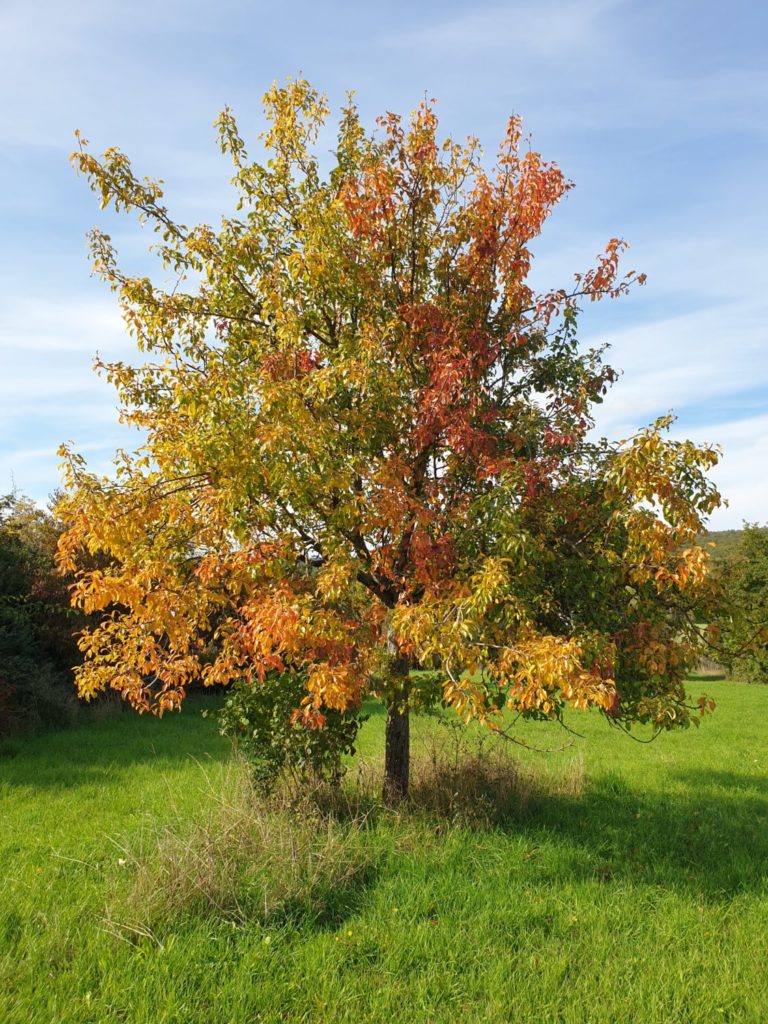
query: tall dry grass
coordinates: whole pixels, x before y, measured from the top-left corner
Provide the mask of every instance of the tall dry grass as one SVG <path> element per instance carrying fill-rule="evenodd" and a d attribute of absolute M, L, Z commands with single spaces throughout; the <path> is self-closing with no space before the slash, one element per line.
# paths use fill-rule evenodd
<path fill-rule="evenodd" d="M 359 759 L 342 786 L 310 785 L 286 777 L 268 798 L 251 785 L 247 765 L 235 756 L 212 790 L 204 812 L 192 821 L 181 813 L 164 826 L 149 825 L 137 841 L 120 847 L 131 881 L 127 897 L 117 900 L 108 911 L 109 929 L 124 938 L 153 935 L 162 924 L 183 914 L 209 914 L 241 924 L 311 921 L 316 925 L 332 925 L 346 916 L 391 857 L 423 848 L 426 835 L 437 838 L 449 828 L 486 829 L 521 820 L 550 794 L 578 795 L 585 785 L 581 760 L 554 772 L 514 754 L 502 745 L 470 743 L 451 733 L 437 735 L 414 753 L 409 800 L 397 809 L 386 808 L 381 801 L 381 763 Z"/>

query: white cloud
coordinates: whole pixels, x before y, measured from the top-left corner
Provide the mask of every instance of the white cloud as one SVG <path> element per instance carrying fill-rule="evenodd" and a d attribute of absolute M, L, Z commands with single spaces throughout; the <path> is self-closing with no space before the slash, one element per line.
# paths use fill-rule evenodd
<path fill-rule="evenodd" d="M 604 332 L 604 337 L 612 345 L 606 359 L 624 375 L 609 393 L 599 412 L 599 427 L 611 435 L 623 424 L 639 425 L 668 410 L 695 407 L 706 410 L 708 406 L 741 393 L 765 388 L 765 400 L 768 404 L 768 328 L 760 305 L 752 302 L 723 304 L 618 330 Z"/>
<path fill-rule="evenodd" d="M 671 435 L 722 447 L 721 463 L 710 475 L 729 504 L 714 513 L 711 524 L 714 529 L 738 528 L 743 521 L 768 521 L 768 364 L 768 331 L 757 303 L 727 303 L 714 307 L 605 334 L 611 338 L 610 362 L 626 371 L 598 409 L 597 432 L 615 439 L 629 436 L 656 417 L 672 410 L 679 414 Z"/>
<path fill-rule="evenodd" d="M 46 498 L 60 483 L 60 461 L 57 451 L 62 438 L 51 436 L 50 443 L 34 448 L 7 449 L 0 457 L 0 494 L 16 488 L 40 502 L 45 502 Z M 127 445 L 135 440 L 127 431 L 122 430 L 113 422 L 107 435 L 102 434 L 100 440 L 85 440 L 75 445 L 77 451 L 88 456 L 89 469 L 98 473 L 109 473 L 113 453 L 118 447 Z"/>
<path fill-rule="evenodd" d="M 768 523 L 768 476 L 765 471 L 768 460 L 768 414 L 725 422 L 706 424 L 683 432 L 675 431 L 675 436 L 687 436 L 701 444 L 716 439 L 723 449 L 722 460 L 711 476 L 729 505 L 715 512 L 710 524 L 713 529 L 739 528 L 744 521 Z"/>
<path fill-rule="evenodd" d="M 47 462 L 56 457 L 57 445 L 37 448 L 16 450 L 0 456 L 0 475 L 15 471 L 30 464 L 38 463 L 42 460 Z M 113 438 L 106 440 L 86 442 L 78 446 L 77 451 L 84 454 L 108 451 L 112 452 L 118 445 Z"/>

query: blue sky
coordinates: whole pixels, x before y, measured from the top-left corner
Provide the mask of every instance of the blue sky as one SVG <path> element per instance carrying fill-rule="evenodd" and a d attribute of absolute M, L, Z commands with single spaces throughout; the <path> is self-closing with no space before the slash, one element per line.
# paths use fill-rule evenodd
<path fill-rule="evenodd" d="M 537 248 L 536 281 L 545 286 L 567 284 L 615 234 L 631 242 L 626 266 L 647 272 L 649 284 L 627 300 L 591 308 L 582 322 L 583 340 L 611 342 L 610 362 L 625 373 L 601 411 L 600 429 L 617 437 L 674 408 L 677 434 L 722 444 L 725 455 L 715 477 L 731 504 L 712 518 L 717 529 L 768 519 L 768 207 L 765 191 L 768 177 L 768 7 L 753 0 L 556 0 L 492 3 L 275 3 L 121 0 L 3 0 L 0 8 L 0 493 L 16 487 L 41 501 L 58 483 L 56 447 L 71 439 L 95 468 L 104 469 L 114 448 L 132 440 L 117 424 L 112 391 L 91 370 L 92 355 L 132 357 L 112 295 L 90 276 L 83 233 L 96 222 L 109 228 L 128 267 L 143 268 L 148 237 L 131 219 L 104 219 L 88 189 L 66 163 L 78 127 L 98 150 L 116 144 L 130 155 L 139 171 L 165 179 L 170 209 L 184 222 L 214 221 L 229 207 L 229 168 L 214 146 L 213 118 L 225 103 L 233 107 L 247 136 L 262 127 L 260 97 L 273 80 L 302 72 L 337 105 L 351 87 L 367 120 L 388 109 L 408 113 L 425 93 L 436 98 L 443 128 L 456 135 L 477 134 L 491 154 L 510 112 L 522 114 L 537 149 L 560 164 L 577 187 L 555 213 Z"/>

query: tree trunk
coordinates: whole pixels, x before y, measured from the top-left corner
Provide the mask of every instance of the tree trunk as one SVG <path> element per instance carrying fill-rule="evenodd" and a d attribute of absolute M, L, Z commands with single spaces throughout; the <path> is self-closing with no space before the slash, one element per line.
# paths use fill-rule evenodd
<path fill-rule="evenodd" d="M 400 652 L 396 641 L 390 631 L 387 639 L 388 665 L 388 684 L 389 698 L 387 704 L 387 712 L 385 736 L 385 763 L 383 797 L 385 804 L 392 806 L 402 801 L 408 794 L 410 758 L 410 728 L 408 703 L 409 693 L 408 677 L 410 668 L 409 659 Z"/>
<path fill-rule="evenodd" d="M 407 703 L 407 683 L 402 692 L 389 705 L 387 709 L 385 740 L 385 768 L 383 798 L 386 804 L 391 806 L 400 802 L 407 796 L 409 783 L 410 741 L 409 714 Z"/>

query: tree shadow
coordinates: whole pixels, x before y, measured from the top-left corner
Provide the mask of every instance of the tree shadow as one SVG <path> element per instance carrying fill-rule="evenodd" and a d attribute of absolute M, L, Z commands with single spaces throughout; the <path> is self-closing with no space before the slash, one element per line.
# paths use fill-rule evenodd
<path fill-rule="evenodd" d="M 719 790 L 727 793 L 732 791 L 751 792 L 768 797 L 768 778 L 762 775 L 751 775 L 747 773 L 717 769 L 696 769 L 684 770 L 680 769 L 670 773 L 671 777 L 699 789 L 703 788 Z"/>
<path fill-rule="evenodd" d="M 618 773 L 575 781 L 569 788 L 538 781 L 535 772 L 512 759 L 488 772 L 477 757 L 474 762 L 458 761 L 450 771 L 437 761 L 427 779 L 415 779 L 414 799 L 395 816 L 416 817 L 425 826 L 443 833 L 454 827 L 524 838 L 530 851 L 542 885 L 589 880 L 599 884 L 622 883 L 696 893 L 699 899 L 722 902 L 743 892 L 765 891 L 768 881 L 768 779 L 733 769 L 669 769 L 667 789 L 659 790 L 631 783 Z M 214 722 L 200 718 L 200 706 L 163 721 L 130 715 L 56 733 L 11 741 L 12 755 L 0 759 L 0 785 L 60 791 L 124 780 L 134 785 L 137 766 L 169 772 L 191 759 L 217 764 L 228 759 L 232 747 L 217 734 Z M 369 865 L 343 889 L 313 897 L 306 906 L 287 904 L 280 912 L 287 919 L 315 920 L 316 926 L 333 928 L 353 913 L 378 878 L 379 867 Z M 365 818 L 365 828 L 392 827 L 392 814 L 380 806 L 380 765 L 375 765 L 368 788 L 350 771 L 350 790 L 355 796 L 335 808 L 335 817 L 351 821 Z"/>
<path fill-rule="evenodd" d="M 341 881 L 331 879 L 325 880 L 300 897 L 287 898 L 267 915 L 261 914 L 259 904 L 254 904 L 245 920 L 259 920 L 262 925 L 269 928 L 288 927 L 299 931 L 333 932 L 359 913 L 364 905 L 369 893 L 375 886 L 381 874 L 381 865 L 375 862 L 362 865 Z"/>
<path fill-rule="evenodd" d="M 210 763 L 224 761 L 231 753 L 231 744 L 217 733 L 215 723 L 201 717 L 202 702 L 196 702 L 194 706 L 173 717 L 169 716 L 161 720 L 126 710 L 119 714 L 97 719 L 63 730 L 9 738 L 0 744 L 0 785 L 37 789 L 68 790 L 131 778 L 139 767 L 150 767 L 165 771 L 178 767 L 191 758 Z"/>
<path fill-rule="evenodd" d="M 695 893 L 701 901 L 725 901 L 742 892 L 764 891 L 768 885 L 768 780 L 745 773 L 722 770 L 670 770 L 666 790 L 630 784 L 620 773 L 609 773 L 590 779 L 575 773 L 561 777 L 538 775 L 536 769 L 513 758 L 482 756 L 465 751 L 456 762 L 447 757 L 414 765 L 408 804 L 393 813 L 380 806 L 380 765 L 375 763 L 350 779 L 352 791 L 342 800 L 324 805 L 339 821 L 365 818 L 373 829 L 392 823 L 393 814 L 446 836 L 454 827 L 471 832 L 492 832 L 518 840 L 524 836 L 541 884 L 572 882 L 620 883 Z"/>
<path fill-rule="evenodd" d="M 632 788 L 620 776 L 609 776 L 590 781 L 580 796 L 551 794 L 538 799 L 518 815 L 496 823 L 504 831 L 524 832 L 534 844 L 552 842 L 560 846 L 557 873 L 561 881 L 564 873 L 572 880 L 592 880 L 600 883 L 617 882 L 695 892 L 702 900 L 723 901 L 743 892 L 764 891 L 768 880 L 768 793 L 765 782 L 733 772 L 691 772 L 671 776 L 686 785 L 661 794 Z"/>
<path fill-rule="evenodd" d="M 497 757 L 492 748 L 482 751 L 468 741 L 451 753 L 451 736 L 438 735 L 419 752 L 412 769 L 411 795 L 405 814 L 423 818 L 440 832 L 455 826 L 472 831 L 491 830 L 517 838 L 524 835 L 531 850 L 556 847 L 552 856 L 533 854 L 543 882 L 549 873 L 551 882 L 578 881 L 611 882 L 691 892 L 703 901 L 724 901 L 742 893 L 768 890 L 768 778 L 732 769 L 669 769 L 662 789 L 627 780 L 622 774 L 606 772 L 590 778 L 566 768 L 561 776 L 549 775 L 511 755 Z M 352 801 L 353 815 L 362 811 L 377 823 L 381 765 L 375 765 L 368 779 L 356 777 L 357 801 Z"/>
<path fill-rule="evenodd" d="M 261 895 L 237 892 L 237 899 L 224 906 L 213 903 L 180 910 L 171 916 L 154 917 L 150 912 L 138 925 L 109 918 L 108 930 L 116 937 L 138 947 L 147 946 L 165 939 L 176 932 L 180 921 L 200 921 L 225 922 L 241 929 L 251 929 L 255 924 L 268 931 L 282 931 L 323 933 L 336 931 L 360 913 L 381 875 L 381 864 L 375 861 L 361 865 L 343 879 L 327 879 L 312 886 L 300 895 L 288 895 L 265 911 Z"/>

